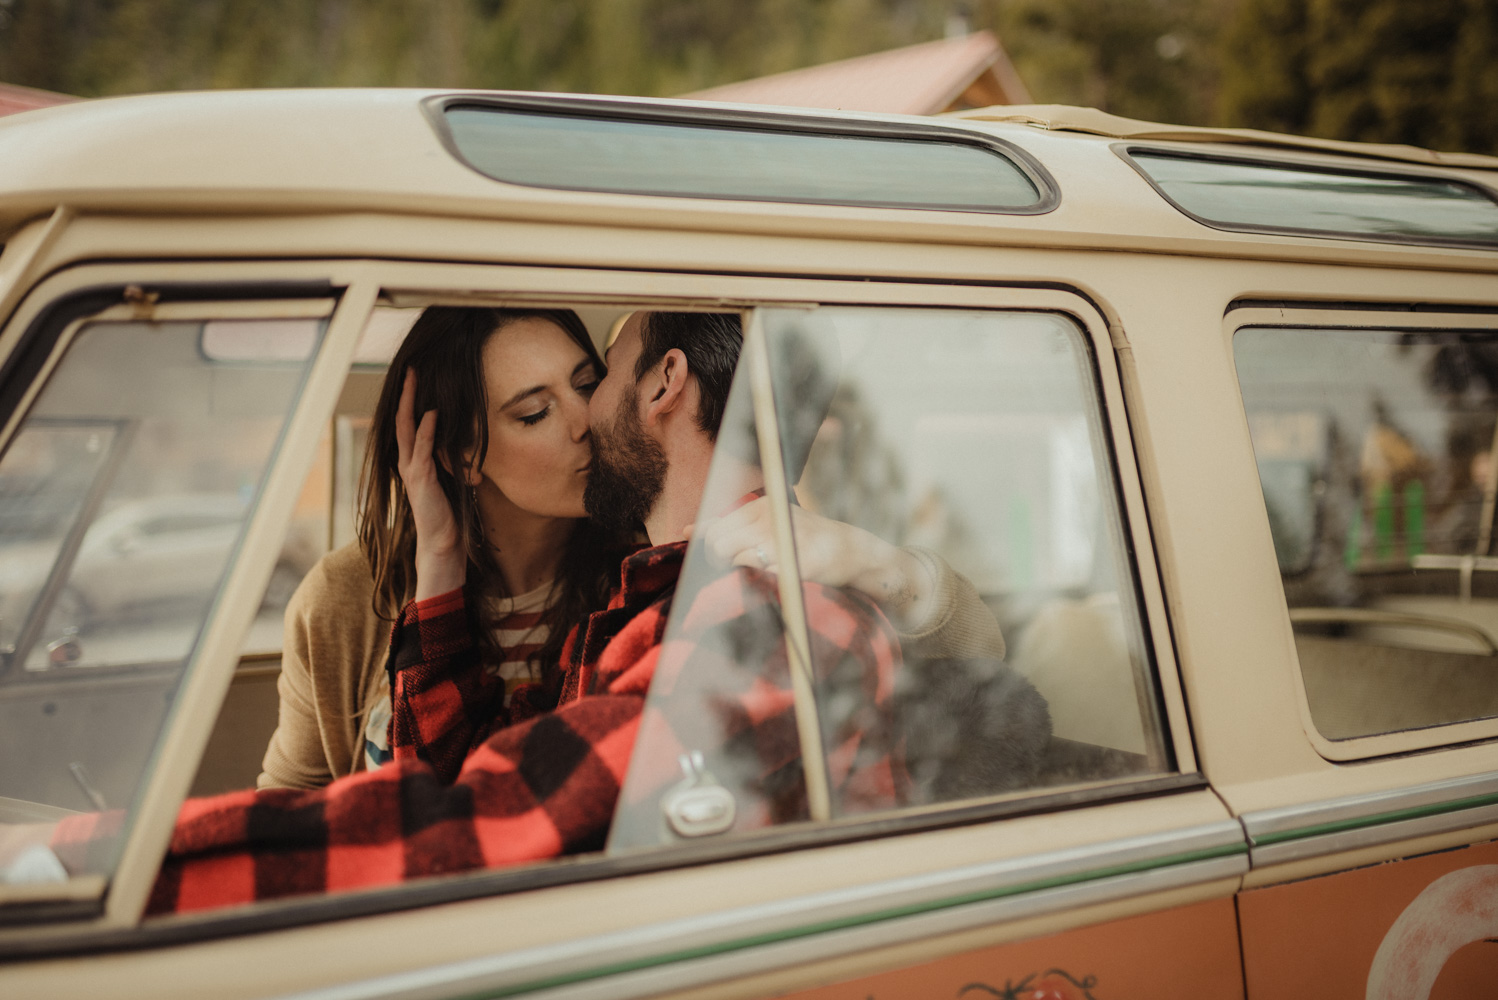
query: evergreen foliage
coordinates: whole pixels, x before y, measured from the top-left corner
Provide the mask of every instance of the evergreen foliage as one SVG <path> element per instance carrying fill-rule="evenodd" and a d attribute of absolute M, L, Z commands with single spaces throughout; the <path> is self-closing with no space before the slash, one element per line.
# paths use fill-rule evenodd
<path fill-rule="evenodd" d="M 86 96 L 146 91 L 232 87 L 362 85 L 506 88 L 653 95 L 668 95 L 943 37 L 950 30 L 990 28 L 999 32 L 1037 100 L 1050 103 L 1087 103 L 1128 115 L 1197 121 L 1210 114 L 1210 84 L 1201 71 L 1212 63 L 1209 12 L 1224 0 L 638 0 L 0 0 L 0 80 Z"/>
<path fill-rule="evenodd" d="M 1228 124 L 1363 141 L 1405 143 L 1440 149 L 1498 152 L 1498 67 L 1490 56 L 1498 46 L 1498 8 L 1489 0 L 1243 0 L 1224 34 L 1224 64 L 1221 86 L 1221 118 Z"/>
<path fill-rule="evenodd" d="M 498 88 L 651 95 L 668 95 L 942 37 L 949 30 L 990 28 L 998 33 L 1036 102 L 1090 105 L 1125 116 L 1181 123 L 1239 125 L 1333 137 L 1498 152 L 1498 5 L 1489 0 L 998 0 L 0 0 L 0 80 L 85 96 L 177 89 L 365 85 Z"/>

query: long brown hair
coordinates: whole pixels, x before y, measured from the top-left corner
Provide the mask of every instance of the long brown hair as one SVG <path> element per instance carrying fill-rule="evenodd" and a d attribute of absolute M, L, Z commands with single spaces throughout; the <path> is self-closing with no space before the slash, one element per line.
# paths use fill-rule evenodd
<path fill-rule="evenodd" d="M 494 633 L 493 599 L 510 596 L 485 538 L 473 493 L 465 484 L 467 471 L 481 463 L 488 446 L 488 399 L 483 376 L 482 351 L 490 336 L 520 319 L 540 318 L 558 325 L 591 358 L 600 379 L 606 370 L 583 323 L 572 310 L 486 308 L 434 306 L 423 312 L 392 359 L 375 412 L 360 482 L 358 536 L 374 575 L 374 610 L 382 619 L 393 620 L 415 593 L 415 528 L 409 501 L 399 473 L 395 424 L 407 369 L 417 372 L 415 414 L 438 410 L 434 448 L 438 481 L 453 511 L 467 560 L 465 596 L 483 660 L 496 665 L 506 659 Z M 622 542 L 585 519 L 579 519 L 565 546 L 555 584 L 559 592 L 543 616 L 551 635 L 530 661 L 542 668 L 543 681 L 554 683 L 552 672 L 569 628 L 607 601 L 611 573 L 617 568 Z"/>

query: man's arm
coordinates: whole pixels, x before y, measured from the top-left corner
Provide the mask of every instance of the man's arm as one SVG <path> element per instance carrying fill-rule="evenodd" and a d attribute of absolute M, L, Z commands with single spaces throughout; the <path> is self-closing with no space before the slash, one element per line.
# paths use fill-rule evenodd
<path fill-rule="evenodd" d="M 994 613 L 983 601 L 971 582 L 957 572 L 936 553 L 924 548 L 909 546 L 898 550 L 902 556 L 919 564 L 930 580 L 931 597 L 923 620 L 907 623 L 899 632 L 899 638 L 906 661 L 976 658 L 1004 659 L 1006 652 L 1005 640 Z"/>
<path fill-rule="evenodd" d="M 832 588 L 852 588 L 871 598 L 885 617 L 896 627 L 907 660 L 938 658 L 985 657 L 1002 660 L 1006 651 L 1003 635 L 994 616 L 970 584 L 933 551 L 916 547 L 899 547 L 866 530 L 792 506 L 800 576 Z M 778 572 L 774 529 L 768 500 L 761 496 L 706 524 L 701 536 L 711 553 L 724 564 Z"/>
<path fill-rule="evenodd" d="M 500 731 L 467 758 L 454 784 L 446 784 L 422 761 L 406 760 L 340 779 L 321 789 L 248 791 L 186 801 L 180 813 L 147 909 L 152 914 L 202 909 L 300 894 L 351 889 L 458 871 L 515 864 L 602 847 L 629 757 L 642 705 L 638 696 L 602 695 L 580 700 L 555 712 Z M 54 851 L 70 868 L 118 826 L 119 812 L 71 817 L 59 823 L 50 840 Z"/>
<path fill-rule="evenodd" d="M 741 802 L 735 830 L 808 818 L 808 808 L 777 582 L 774 574 L 738 567 L 700 589 L 662 649 L 651 702 L 660 710 L 647 715 L 641 747 L 661 790 L 681 778 L 675 756 L 684 751 L 703 752 L 711 770 L 755 797 Z M 895 732 L 892 705 L 901 650 L 893 628 L 872 600 L 855 591 L 806 582 L 803 591 L 834 810 L 839 815 L 899 807 L 908 801 L 908 787 Z M 744 774 L 745 762 L 752 762 L 753 774 Z"/>

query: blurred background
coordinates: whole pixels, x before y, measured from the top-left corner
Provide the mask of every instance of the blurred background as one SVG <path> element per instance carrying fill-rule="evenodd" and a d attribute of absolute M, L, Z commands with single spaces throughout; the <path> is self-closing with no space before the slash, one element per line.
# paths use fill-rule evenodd
<path fill-rule="evenodd" d="M 1498 151 L 1498 4 L 1483 0 L 713 0 L 0 0 L 0 83 L 80 97 L 178 89 L 314 86 L 402 86 L 527 89 L 638 95 L 671 96 L 928 43 L 900 72 L 864 65 L 861 77 L 906 93 L 905 105 L 869 109 L 928 112 L 976 102 L 1084 104 L 1125 116 L 1178 123 L 1256 127 L 1330 137 L 1486 152 Z M 850 108 L 839 94 L 870 89 L 823 76 L 758 91 L 704 95 Z M 50 94 L 10 93 L 15 110 L 56 100 Z M 922 86 L 946 99 L 944 107 L 907 106 Z M 947 76 L 948 93 L 928 80 L 943 65 Z"/>

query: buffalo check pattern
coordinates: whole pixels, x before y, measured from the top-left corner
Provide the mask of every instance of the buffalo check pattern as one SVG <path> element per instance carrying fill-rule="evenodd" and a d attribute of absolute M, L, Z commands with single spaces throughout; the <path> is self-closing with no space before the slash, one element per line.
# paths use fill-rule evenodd
<path fill-rule="evenodd" d="M 150 914 L 196 910 L 300 894 L 347 890 L 460 871 L 503 866 L 602 848 L 633 751 L 649 688 L 663 655 L 663 638 L 686 545 L 680 542 L 641 550 L 623 560 L 620 586 L 608 606 L 576 626 L 564 646 L 562 691 L 556 708 L 521 721 L 490 723 L 481 714 L 495 700 L 466 674 L 480 672 L 460 593 L 404 615 L 394 634 L 397 664 L 446 663 L 458 672 L 450 687 L 428 683 L 398 689 L 427 699 L 442 724 L 402 730 L 411 737 L 392 762 L 376 770 L 348 776 L 320 789 L 245 791 L 185 802 L 147 907 Z M 874 715 L 886 714 L 899 648 L 892 629 L 871 603 L 842 591 L 807 585 L 808 616 L 817 630 L 813 647 L 842 650 L 827 662 L 862 674 L 862 685 L 886 702 Z M 687 622 L 669 651 L 671 670 L 685 677 L 693 646 L 722 650 L 738 649 L 743 634 L 762 627 L 776 591 L 765 575 L 736 569 L 693 596 Z M 785 692 L 757 683 L 742 706 L 734 738 L 765 742 L 772 780 L 796 760 L 782 733 L 793 709 Z M 882 735 L 851 748 L 837 778 L 841 797 L 876 796 L 884 806 L 902 804 L 890 745 Z M 53 846 L 66 865 L 97 851 L 119 823 L 107 814 L 69 818 L 54 833 Z M 473 745 L 450 775 L 454 747 Z"/>

